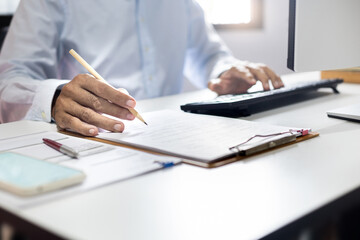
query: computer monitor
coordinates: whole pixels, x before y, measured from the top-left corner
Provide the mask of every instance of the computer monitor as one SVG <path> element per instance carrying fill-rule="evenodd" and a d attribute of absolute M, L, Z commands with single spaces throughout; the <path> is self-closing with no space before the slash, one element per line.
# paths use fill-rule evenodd
<path fill-rule="evenodd" d="M 295 71 L 304 71 L 329 70 L 356 67 L 360 67 L 360 0 L 290 0 L 289 23 L 288 59 L 287 67 Z"/>

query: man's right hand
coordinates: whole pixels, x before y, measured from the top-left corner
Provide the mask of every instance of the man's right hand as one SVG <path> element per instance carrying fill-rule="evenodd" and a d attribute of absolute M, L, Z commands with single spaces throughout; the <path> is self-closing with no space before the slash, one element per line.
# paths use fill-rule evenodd
<path fill-rule="evenodd" d="M 96 136 L 98 133 L 98 127 L 104 129 L 114 132 L 122 132 L 124 129 L 124 125 L 122 122 L 103 116 L 102 113 L 110 115 L 121 119 L 132 120 L 135 118 L 127 108 L 135 108 L 136 102 L 134 98 L 121 91 L 114 88 L 105 82 L 96 79 L 92 76 L 87 74 L 80 74 L 62 88 L 61 92 L 56 101 L 52 109 L 52 116 L 55 120 L 58 127 L 62 129 L 69 129 L 86 136 Z"/>

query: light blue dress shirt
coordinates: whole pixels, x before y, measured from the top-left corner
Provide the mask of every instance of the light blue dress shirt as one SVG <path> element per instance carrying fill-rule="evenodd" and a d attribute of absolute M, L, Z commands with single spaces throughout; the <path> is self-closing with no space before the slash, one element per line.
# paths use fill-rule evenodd
<path fill-rule="evenodd" d="M 131 95 L 138 99 L 150 98 L 178 93 L 182 91 L 185 76 L 198 87 L 206 87 L 208 80 L 217 76 L 232 65 L 235 60 L 214 30 L 204 19 L 203 11 L 194 0 L 30 0 L 23 0 L 15 15 L 0 55 L 0 121 L 5 122 L 24 119 L 51 121 L 51 103 L 56 88 L 70 80 L 80 73 L 85 73 L 84 68 L 67 52 L 73 48 L 112 85 L 117 88 L 121 87 L 127 89 Z"/>

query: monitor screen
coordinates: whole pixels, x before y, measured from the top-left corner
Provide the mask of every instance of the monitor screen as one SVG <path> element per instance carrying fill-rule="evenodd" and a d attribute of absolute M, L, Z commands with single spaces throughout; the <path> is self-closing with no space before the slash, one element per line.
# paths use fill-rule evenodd
<path fill-rule="evenodd" d="M 290 0 L 289 25 L 288 60 L 287 67 L 295 71 L 329 70 L 356 67 L 360 67 L 360 0 Z"/>

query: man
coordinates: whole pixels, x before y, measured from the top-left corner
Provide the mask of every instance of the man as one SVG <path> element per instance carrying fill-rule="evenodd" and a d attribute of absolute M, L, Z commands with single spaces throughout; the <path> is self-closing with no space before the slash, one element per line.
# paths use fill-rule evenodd
<path fill-rule="evenodd" d="M 136 99 L 149 98 L 178 93 L 182 90 L 184 76 L 199 87 L 208 87 L 219 94 L 236 93 L 243 93 L 259 79 L 265 90 L 269 90 L 269 81 L 276 89 L 283 86 L 281 79 L 266 65 L 241 62 L 234 58 L 210 25 L 206 23 L 202 10 L 194 0 L 119 0 L 115 1 L 79 0 L 27 0 L 21 2 L 14 18 L 0 56 L 0 121 L 5 122 L 23 119 L 50 121 L 54 120 L 60 128 L 70 129 L 89 136 L 97 135 L 99 127 L 110 131 L 121 132 L 125 129 L 121 121 L 104 117 L 102 112 L 119 118 L 131 120 L 135 118 L 128 109 L 136 107 Z M 83 67 L 74 60 L 67 52 L 73 48 L 105 78 L 110 85 L 95 79 L 90 75 L 78 73 L 84 72 Z M 127 89 L 131 96 L 125 91 L 119 88 Z"/>

